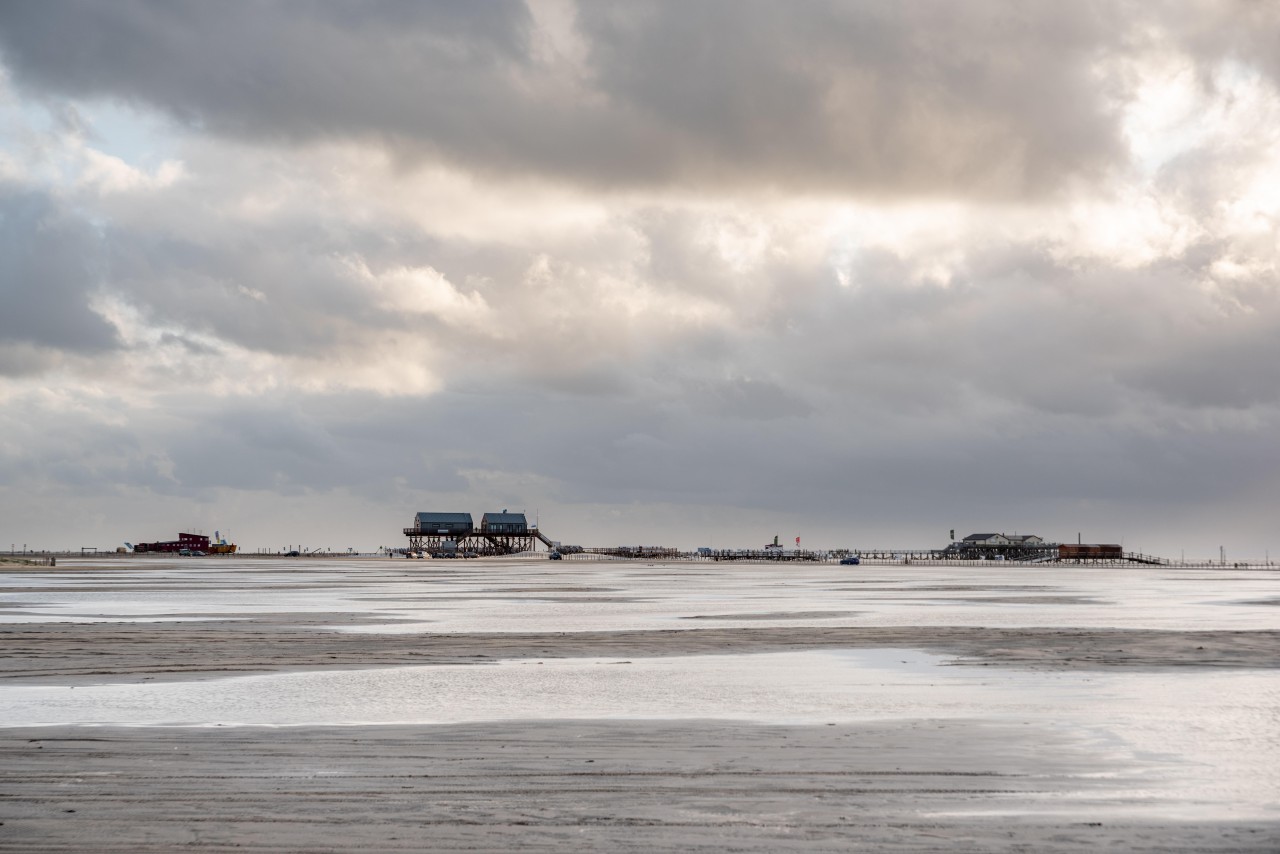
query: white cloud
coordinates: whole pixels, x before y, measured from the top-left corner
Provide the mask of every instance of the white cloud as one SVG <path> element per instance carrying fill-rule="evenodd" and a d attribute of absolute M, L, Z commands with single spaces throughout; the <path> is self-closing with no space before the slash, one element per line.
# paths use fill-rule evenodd
<path fill-rule="evenodd" d="M 432 315 L 451 325 L 468 328 L 473 333 L 495 328 L 493 313 L 481 293 L 474 292 L 464 295 L 438 271 L 428 266 L 412 267 L 399 265 L 374 273 L 369 267 L 365 259 L 355 256 L 345 256 L 336 261 L 342 273 L 350 277 L 376 301 L 380 307 L 390 312 Z"/>
<path fill-rule="evenodd" d="M 167 188 L 183 177 L 183 163 L 176 161 L 165 161 L 152 173 L 129 165 L 119 158 L 101 152 L 85 146 L 79 154 L 83 164 L 75 181 L 82 187 L 91 188 L 104 193 L 137 191 L 141 190 L 152 191 Z"/>

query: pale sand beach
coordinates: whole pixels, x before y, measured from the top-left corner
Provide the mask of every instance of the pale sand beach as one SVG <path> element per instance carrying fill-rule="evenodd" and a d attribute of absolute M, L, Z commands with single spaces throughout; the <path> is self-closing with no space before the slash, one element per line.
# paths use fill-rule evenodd
<path fill-rule="evenodd" d="M 1066 567 L 785 567 L 480 561 L 454 566 L 389 561 L 281 562 L 206 560 L 109 562 L 0 572 L 0 775 L 0 850 L 31 851 L 671 850 L 1266 851 L 1280 847 L 1279 630 L 1275 629 L 1276 575 L 1264 572 L 1070 569 Z"/>

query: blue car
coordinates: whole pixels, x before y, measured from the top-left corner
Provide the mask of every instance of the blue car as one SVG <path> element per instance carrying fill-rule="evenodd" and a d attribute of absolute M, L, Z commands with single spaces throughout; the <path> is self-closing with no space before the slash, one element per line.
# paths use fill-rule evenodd
<path fill-rule="evenodd" d="M 840 559 L 840 565 L 860 565 L 860 558 L 855 556 L 851 556 Z"/>

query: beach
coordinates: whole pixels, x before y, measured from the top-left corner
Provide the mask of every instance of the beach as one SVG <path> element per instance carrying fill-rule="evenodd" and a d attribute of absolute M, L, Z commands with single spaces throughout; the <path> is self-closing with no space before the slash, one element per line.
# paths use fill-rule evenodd
<path fill-rule="evenodd" d="M 312 850 L 1033 850 L 1272 851 L 1280 844 L 1280 743 L 1276 574 L 1264 571 L 1036 567 L 667 565 L 634 562 L 130 560 L 0 571 L 0 749 L 5 781 L 0 848 L 17 851 Z"/>

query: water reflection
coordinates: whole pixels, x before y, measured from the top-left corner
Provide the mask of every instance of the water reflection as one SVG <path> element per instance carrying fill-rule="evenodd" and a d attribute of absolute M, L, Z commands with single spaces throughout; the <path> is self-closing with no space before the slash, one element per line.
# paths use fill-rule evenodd
<path fill-rule="evenodd" d="M 716 719 L 765 723 L 815 724 L 924 719 L 1018 728 L 1066 730 L 1089 742 L 1102 764 L 1093 772 L 1120 775 L 1131 781 L 1126 796 L 1213 816 L 1280 816 L 1280 683 L 1267 671 L 1194 671 L 1112 674 L 947 667 L 946 659 L 912 650 L 881 649 L 619 660 L 587 659 L 500 662 L 489 666 L 445 666 L 307 672 L 159 684 L 0 688 L 0 721 L 7 725 L 80 724 L 214 726 L 360 725 L 402 723 L 435 724 L 520 719 Z"/>

